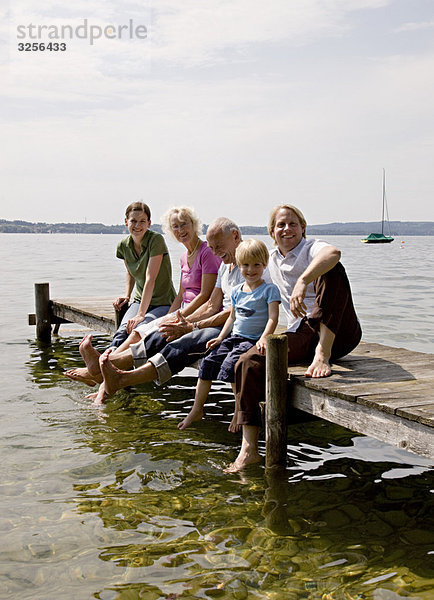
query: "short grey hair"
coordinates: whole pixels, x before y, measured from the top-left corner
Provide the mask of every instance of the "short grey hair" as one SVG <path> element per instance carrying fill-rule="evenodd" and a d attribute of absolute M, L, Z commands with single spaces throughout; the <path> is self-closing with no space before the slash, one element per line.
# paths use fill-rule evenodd
<path fill-rule="evenodd" d="M 207 234 L 214 234 L 218 232 L 221 232 L 226 235 L 234 231 L 237 231 L 241 238 L 241 231 L 237 224 L 231 220 L 224 217 L 220 217 L 213 221 L 208 227 Z"/>

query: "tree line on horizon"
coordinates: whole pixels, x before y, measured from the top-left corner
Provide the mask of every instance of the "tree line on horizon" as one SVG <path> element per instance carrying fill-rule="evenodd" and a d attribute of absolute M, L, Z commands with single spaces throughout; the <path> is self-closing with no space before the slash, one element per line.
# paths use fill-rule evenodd
<path fill-rule="evenodd" d="M 11 221 L 0 219 L 0 233 L 40 233 L 48 234 L 52 233 L 99 234 L 126 234 L 126 229 L 124 225 L 105 225 L 101 223 L 45 223 L 41 222 L 35 223 L 19 220 Z M 335 222 L 333 223 L 307 226 L 307 235 L 365 235 L 377 231 L 381 231 L 381 222 Z M 434 221 L 390 221 L 390 235 L 418 235 L 425 236 L 434 235 Z M 267 226 L 240 226 L 244 235 L 267 235 Z M 152 224 L 152 230 L 161 233 L 161 224 Z"/>

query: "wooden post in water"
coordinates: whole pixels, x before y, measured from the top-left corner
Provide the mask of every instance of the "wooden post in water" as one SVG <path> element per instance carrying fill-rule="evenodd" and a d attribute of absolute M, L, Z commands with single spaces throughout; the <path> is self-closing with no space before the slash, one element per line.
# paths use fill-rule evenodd
<path fill-rule="evenodd" d="M 49 283 L 35 283 L 35 302 L 36 324 L 36 334 L 37 340 L 47 343 L 51 343 L 51 329 L 50 310 Z"/>
<path fill-rule="evenodd" d="M 119 311 L 115 309 L 115 324 L 116 330 L 118 329 L 121 323 L 123 318 L 129 307 L 129 306 L 128 302 L 123 305 Z"/>
<path fill-rule="evenodd" d="M 287 444 L 287 372 L 288 340 L 286 335 L 267 335 L 266 364 L 266 404 L 265 408 L 266 420 L 265 428 L 266 440 L 266 467 L 286 466 Z"/>

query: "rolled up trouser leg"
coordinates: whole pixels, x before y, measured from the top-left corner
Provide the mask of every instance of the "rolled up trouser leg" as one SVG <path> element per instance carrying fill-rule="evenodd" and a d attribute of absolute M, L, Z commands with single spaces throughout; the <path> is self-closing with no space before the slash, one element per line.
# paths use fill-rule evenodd
<path fill-rule="evenodd" d="M 208 341 L 218 336 L 221 330 L 221 327 L 211 327 L 193 331 L 172 342 L 168 343 L 157 353 L 149 357 L 148 361 L 153 364 L 157 371 L 158 375 L 157 383 L 161 384 L 166 382 L 170 377 L 196 362 L 199 357 L 206 352 L 206 345 Z"/>

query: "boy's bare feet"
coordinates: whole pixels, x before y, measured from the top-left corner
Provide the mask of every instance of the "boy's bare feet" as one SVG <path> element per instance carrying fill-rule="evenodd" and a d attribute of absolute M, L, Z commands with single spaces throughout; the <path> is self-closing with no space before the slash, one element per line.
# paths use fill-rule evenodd
<path fill-rule="evenodd" d="M 193 406 L 188 415 L 177 425 L 178 429 L 183 430 L 190 426 L 193 422 L 196 422 L 202 420 L 203 416 L 203 409 L 201 408 L 196 408 Z"/>

